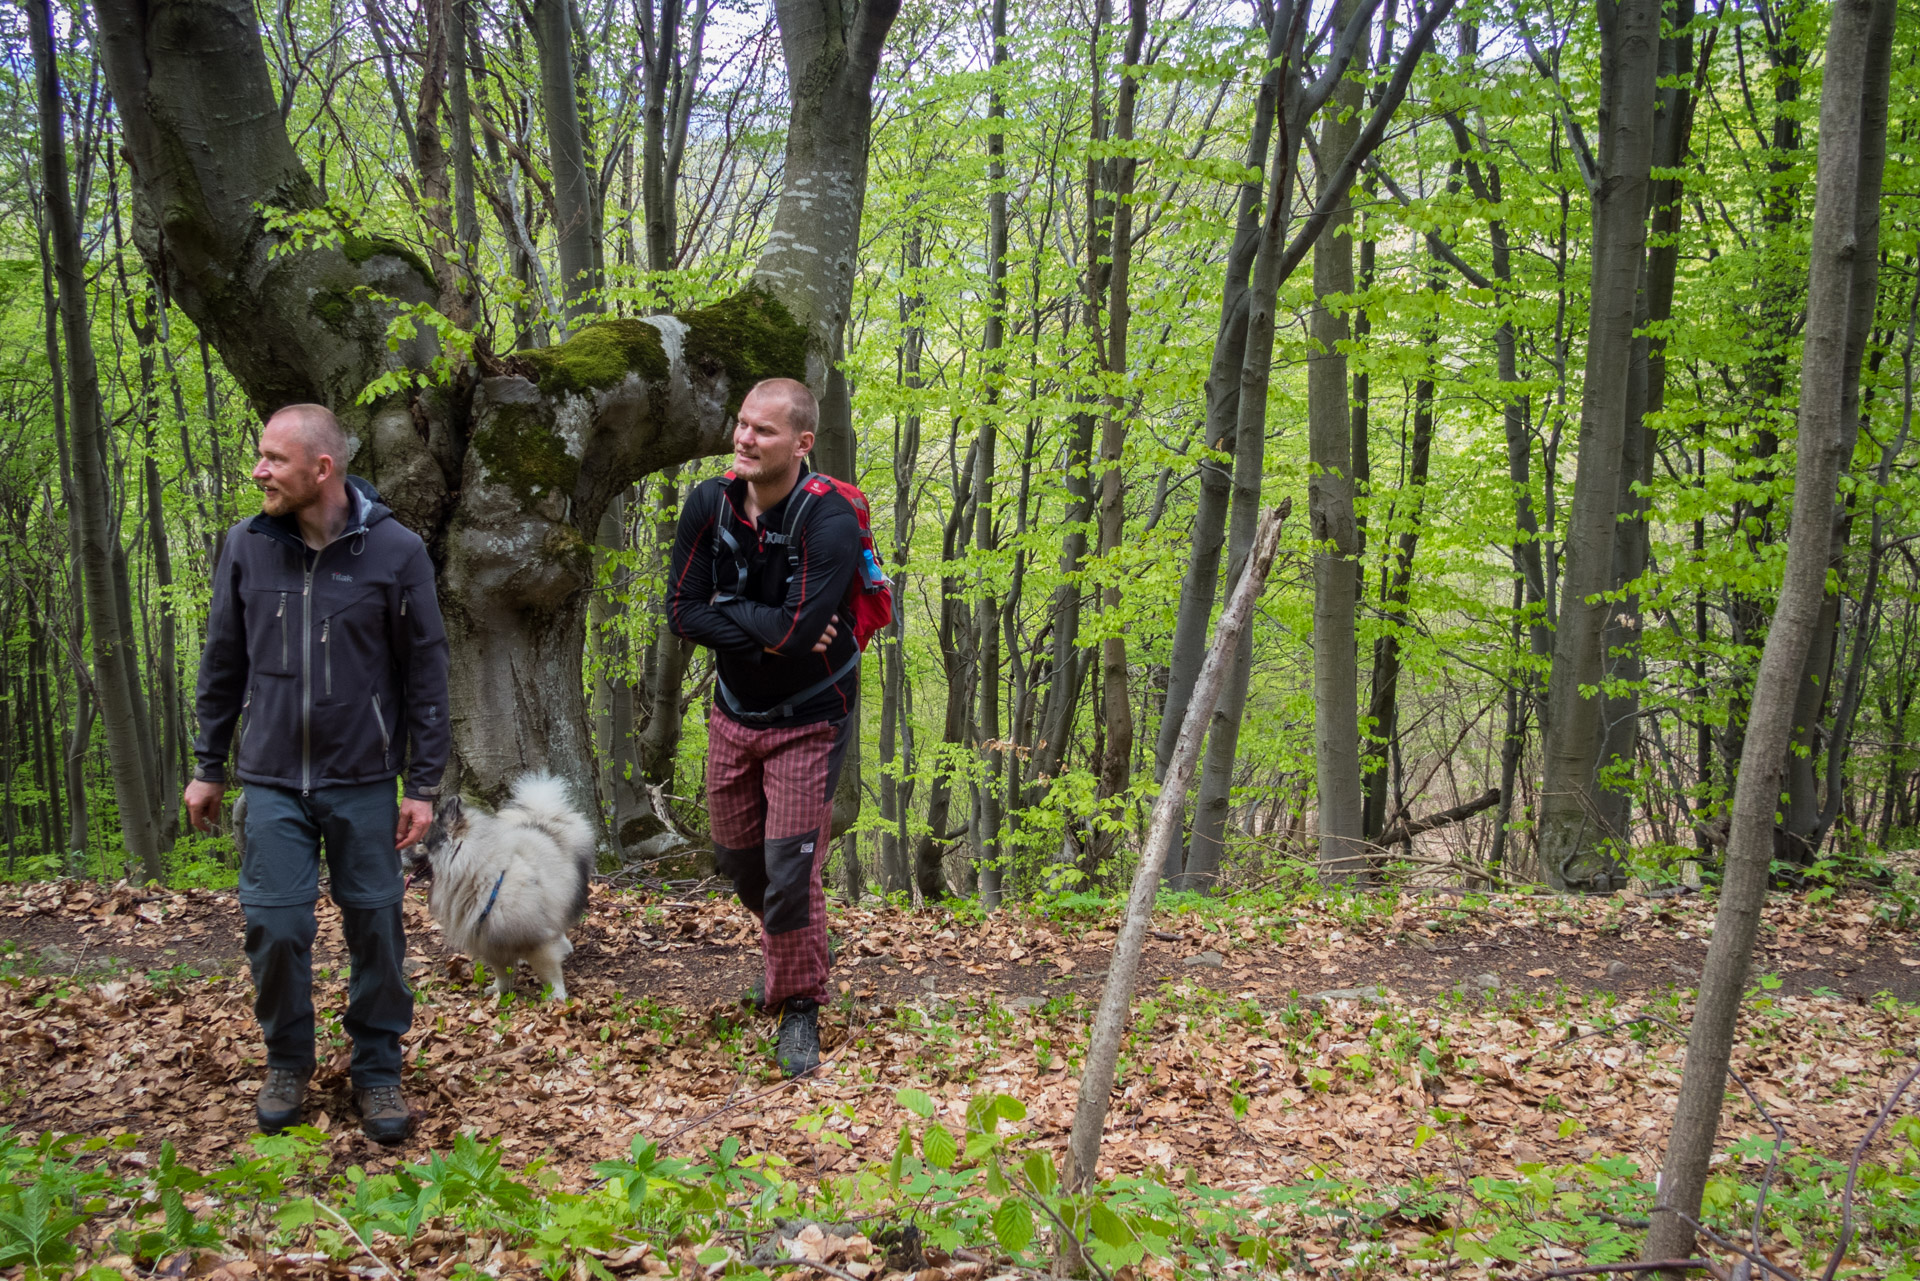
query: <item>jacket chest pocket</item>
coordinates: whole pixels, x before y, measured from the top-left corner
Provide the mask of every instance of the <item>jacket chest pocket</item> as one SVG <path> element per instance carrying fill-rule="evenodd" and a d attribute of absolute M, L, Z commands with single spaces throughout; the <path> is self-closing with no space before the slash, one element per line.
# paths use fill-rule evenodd
<path fill-rule="evenodd" d="M 385 593 L 377 587 L 356 587 L 350 592 L 323 590 L 315 595 L 310 676 L 316 703 L 364 710 L 370 691 L 383 688 L 389 663 L 391 612 Z M 297 628 L 294 659 L 299 661 Z"/>
<path fill-rule="evenodd" d="M 297 675 L 300 658 L 303 597 L 297 589 L 260 588 L 245 590 L 246 630 L 249 666 L 258 673 L 274 675 Z"/>

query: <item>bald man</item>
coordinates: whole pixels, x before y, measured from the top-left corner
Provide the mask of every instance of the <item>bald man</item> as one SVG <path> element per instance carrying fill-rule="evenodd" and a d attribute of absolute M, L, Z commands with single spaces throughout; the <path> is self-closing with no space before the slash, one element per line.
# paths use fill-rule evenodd
<path fill-rule="evenodd" d="M 277 411 L 264 426 L 253 476 L 262 490 L 262 512 L 229 531 L 216 572 L 197 694 L 196 771 L 183 797 L 193 826 L 205 832 L 216 822 L 228 780 L 226 763 L 238 729 L 237 770 L 248 808 L 239 892 L 246 919 L 245 945 L 256 990 L 255 1010 L 266 1040 L 267 1073 L 256 1100 L 257 1122 L 269 1134 L 298 1123 L 315 1060 L 311 960 L 321 855 L 328 861 L 330 895 L 339 908 L 352 967 L 344 1026 L 353 1041 L 351 1073 L 364 1133 L 383 1144 L 402 1141 L 414 1121 L 401 1089 L 401 1039 L 411 1026 L 413 1004 L 401 967 L 405 955 L 400 851 L 425 835 L 448 754 L 447 647 L 430 562 L 421 538 L 397 522 L 369 483 L 347 475 L 348 441 L 334 415 L 322 405 L 296 404 Z M 404 799 L 395 778 L 404 771 Z"/>
<path fill-rule="evenodd" d="M 863 553 L 858 515 L 841 492 L 806 471 L 818 423 L 818 403 L 804 383 L 772 378 L 751 388 L 736 414 L 733 465 L 725 475 L 695 486 L 680 514 L 672 557 L 668 621 L 675 634 L 709 647 L 716 653 L 716 697 L 708 723 L 707 794 L 716 866 L 761 922 L 764 981 L 758 1000 L 780 1016 L 775 1059 L 789 1077 L 812 1072 L 820 1060 L 817 1014 L 827 995 L 831 961 L 821 876 L 830 846 L 832 802 L 859 698 L 859 650 L 845 600 Z"/>

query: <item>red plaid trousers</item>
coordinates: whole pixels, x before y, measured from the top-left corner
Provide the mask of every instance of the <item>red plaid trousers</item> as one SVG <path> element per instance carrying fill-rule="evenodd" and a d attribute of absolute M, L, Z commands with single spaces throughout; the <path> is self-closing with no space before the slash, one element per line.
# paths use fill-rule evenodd
<path fill-rule="evenodd" d="M 733 880 L 739 899 L 761 920 L 766 1008 L 777 1009 L 789 996 L 827 1001 L 828 955 L 826 907 L 821 877 L 830 847 L 833 796 L 850 735 L 851 718 L 795 727 L 757 728 L 744 725 L 716 708 L 708 720 L 707 797 L 717 871 Z"/>

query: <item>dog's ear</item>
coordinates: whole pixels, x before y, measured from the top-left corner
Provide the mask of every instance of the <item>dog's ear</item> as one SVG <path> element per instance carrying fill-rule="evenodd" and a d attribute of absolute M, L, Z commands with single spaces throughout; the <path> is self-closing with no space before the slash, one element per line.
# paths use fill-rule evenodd
<path fill-rule="evenodd" d="M 463 809 L 460 797 L 456 794 L 445 799 L 440 803 L 435 816 L 437 821 L 444 827 L 451 830 L 463 821 Z"/>

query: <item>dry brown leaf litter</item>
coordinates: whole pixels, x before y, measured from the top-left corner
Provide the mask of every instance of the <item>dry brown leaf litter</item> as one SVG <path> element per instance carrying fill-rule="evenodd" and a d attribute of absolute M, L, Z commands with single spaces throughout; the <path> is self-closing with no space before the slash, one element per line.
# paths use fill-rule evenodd
<path fill-rule="evenodd" d="M 1141 985 L 1154 1022 L 1136 1030 L 1103 1147 L 1103 1176 L 1158 1168 L 1227 1189 L 1295 1182 L 1320 1168 L 1382 1184 L 1422 1175 L 1511 1176 L 1517 1164 L 1619 1153 L 1657 1169 L 1678 1082 L 1682 1047 L 1662 1032 L 1644 1046 L 1619 1033 L 1566 1040 L 1652 1011 L 1684 1022 L 1659 989 L 1688 981 L 1710 927 L 1710 906 L 1693 900 L 1501 901 L 1462 914 L 1430 899 L 1361 920 L 1298 904 L 1265 918 L 1162 917 L 1147 968 L 1172 980 Z M 1063 1149 L 1076 1094 L 1069 1061 L 1084 1035 L 1084 1004 L 1041 997 L 1096 994 L 1112 931 L 1011 912 L 973 923 L 888 909 L 835 910 L 842 1001 L 822 1019 L 829 1065 L 818 1080 L 778 1083 L 765 1050 L 771 1022 L 750 1018 L 731 997 L 752 973 L 753 922 L 736 904 L 596 892 L 566 1006 L 485 1000 L 462 958 L 443 956 L 416 902 L 408 904 L 419 1005 L 408 1048 L 407 1090 L 424 1117 L 419 1135 L 395 1154 L 359 1136 L 345 1076 L 344 973 L 329 968 L 315 986 L 324 1043 L 308 1115 L 331 1135 L 334 1166 L 387 1170 L 466 1131 L 500 1139 L 513 1161 L 548 1155 L 564 1181 L 578 1187 L 595 1161 L 623 1155 L 635 1133 L 692 1156 L 731 1134 L 749 1151 L 776 1153 L 804 1178 L 886 1162 L 906 1113 L 893 1097 L 902 1084 L 928 1089 L 955 1129 L 972 1094 L 989 1089 L 1025 1100 L 1034 1145 Z M 44 972 L 0 985 L 0 1120 L 28 1129 L 168 1139 L 201 1168 L 222 1163 L 248 1134 L 263 1063 L 245 978 L 122 970 L 95 980 Z M 1756 970 L 1784 980 L 1749 1017 L 1735 1065 L 1802 1148 L 1845 1158 L 1920 1038 L 1920 1010 L 1793 983 L 1794 975 L 1891 977 L 1878 986 L 1912 999 L 1915 947 L 1856 897 L 1813 908 L 1785 897 L 1770 905 Z M 25 887 L 0 897 L 0 936 L 59 947 L 82 972 L 117 956 L 154 970 L 229 954 L 237 917 L 229 895 L 64 883 Z M 1410 1043 L 1444 1051 L 1431 1070 L 1368 1044 L 1382 1010 L 1350 999 L 1326 1003 L 1323 1026 L 1304 1040 L 1271 1017 L 1288 995 L 1360 980 L 1387 987 L 1391 1020 Z M 1474 997 L 1434 1002 L 1423 988 L 1484 973 L 1512 988 L 1563 989 L 1560 1003 Z M 1670 968 L 1608 998 L 1605 957 Z M 1439 1142 L 1414 1145 L 1436 1106 L 1460 1118 Z M 1728 1138 L 1766 1129 L 1743 1101 L 1728 1111 Z M 337 915 L 322 903 L 323 959 L 340 956 Z M 847 1149 L 808 1136 L 801 1121 L 844 1135 Z M 1205 950 L 1219 954 L 1218 966 L 1182 964 Z"/>

